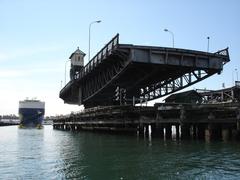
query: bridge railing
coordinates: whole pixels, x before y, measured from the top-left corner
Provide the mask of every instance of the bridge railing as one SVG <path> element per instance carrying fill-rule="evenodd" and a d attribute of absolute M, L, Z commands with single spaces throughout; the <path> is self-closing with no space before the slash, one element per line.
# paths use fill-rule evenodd
<path fill-rule="evenodd" d="M 226 61 L 223 62 L 223 64 L 225 64 L 230 61 L 229 56 L 228 48 L 225 48 L 225 49 L 217 51 L 216 53 L 215 51 L 215 54 L 223 56 L 226 56 L 227 57 Z"/>
<path fill-rule="evenodd" d="M 74 79 L 80 79 L 91 71 L 99 64 L 108 56 L 109 56 L 114 49 L 116 49 L 119 43 L 119 34 L 118 34 L 115 36 L 101 49 L 88 63 L 81 71 L 80 73 L 75 75 Z"/>

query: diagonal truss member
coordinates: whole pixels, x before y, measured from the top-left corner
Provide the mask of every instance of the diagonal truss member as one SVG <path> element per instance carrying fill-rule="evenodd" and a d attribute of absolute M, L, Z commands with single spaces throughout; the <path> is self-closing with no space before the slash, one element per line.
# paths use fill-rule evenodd
<path fill-rule="evenodd" d="M 167 80 L 162 81 L 158 83 L 152 85 L 148 87 L 142 88 L 141 89 L 141 93 L 140 98 L 144 99 L 148 101 L 156 99 L 175 92 L 185 88 L 194 84 L 202 80 L 207 78 L 215 73 L 208 72 L 204 70 L 195 70 L 191 72 L 189 72 L 178 78 L 174 79 L 170 78 Z"/>

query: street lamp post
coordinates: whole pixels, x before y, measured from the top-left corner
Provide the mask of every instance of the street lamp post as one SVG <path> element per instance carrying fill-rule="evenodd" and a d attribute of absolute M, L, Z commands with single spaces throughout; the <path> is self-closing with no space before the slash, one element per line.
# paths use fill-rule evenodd
<path fill-rule="evenodd" d="M 172 36 L 172 41 L 173 47 L 174 49 L 174 33 L 171 31 L 167 29 L 164 29 L 165 32 L 169 32 Z"/>
<path fill-rule="evenodd" d="M 96 21 L 94 21 L 89 24 L 89 45 L 88 58 L 88 63 L 90 60 L 90 50 L 91 36 L 91 25 L 95 23 L 99 23 L 102 21 L 100 20 Z"/>
<path fill-rule="evenodd" d="M 210 37 L 208 35 L 207 40 L 208 40 L 207 47 L 207 52 L 209 52 L 209 43 Z"/>
<path fill-rule="evenodd" d="M 236 74 L 236 79 L 238 82 L 238 70 L 239 69 L 235 68 Z"/>

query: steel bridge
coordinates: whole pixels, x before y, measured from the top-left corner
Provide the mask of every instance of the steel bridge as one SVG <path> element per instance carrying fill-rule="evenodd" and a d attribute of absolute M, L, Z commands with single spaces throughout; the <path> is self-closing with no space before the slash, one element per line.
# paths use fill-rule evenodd
<path fill-rule="evenodd" d="M 119 44 L 119 33 L 113 39 L 102 48 L 80 72 L 75 74 L 73 80 L 69 81 L 66 85 L 60 92 L 60 96 L 64 101 L 65 103 L 83 105 L 86 107 L 90 107 L 102 105 L 112 105 L 117 103 L 114 99 L 115 90 L 118 86 L 126 91 L 126 99 L 129 100 L 135 98 L 137 103 L 142 100 L 149 101 L 162 97 L 185 88 L 205 79 L 217 73 L 220 74 L 224 64 L 230 61 L 229 57 L 228 48 L 219 51 L 214 53 L 175 48 L 148 46 L 143 46 L 128 44 Z"/>

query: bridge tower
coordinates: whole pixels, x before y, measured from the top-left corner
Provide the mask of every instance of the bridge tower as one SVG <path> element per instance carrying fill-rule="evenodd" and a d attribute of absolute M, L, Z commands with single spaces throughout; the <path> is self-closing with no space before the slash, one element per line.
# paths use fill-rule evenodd
<path fill-rule="evenodd" d="M 81 70 L 84 66 L 84 59 L 85 53 L 80 50 L 79 47 L 78 47 L 76 51 L 72 53 L 70 57 L 69 58 L 71 61 L 70 77 L 71 80 L 73 80 L 75 75 L 77 75 Z"/>

